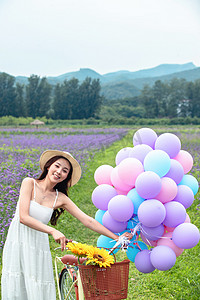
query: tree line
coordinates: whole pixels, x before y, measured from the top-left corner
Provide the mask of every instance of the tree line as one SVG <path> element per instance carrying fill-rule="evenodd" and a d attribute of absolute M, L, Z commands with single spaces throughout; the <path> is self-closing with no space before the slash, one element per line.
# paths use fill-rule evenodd
<path fill-rule="evenodd" d="M 99 80 L 95 79 L 87 78 L 81 83 L 76 79 L 66 80 L 61 84 L 54 86 L 50 85 L 45 77 L 41 78 L 36 75 L 31 75 L 28 79 L 28 85 L 23 85 L 15 82 L 15 78 L 5 73 L 0 73 L 0 116 L 29 117 L 35 118 L 42 117 L 65 120 L 95 118 L 99 117 L 103 119 L 112 117 L 113 118 L 121 117 L 128 118 L 134 117 L 141 118 L 174 118 L 181 117 L 200 118 L 200 79 L 193 82 L 189 82 L 183 79 L 177 79 L 175 78 L 168 82 L 158 80 L 151 86 L 144 86 L 139 96 L 131 98 L 114 100 L 107 100 L 100 94 L 101 88 Z"/>
<path fill-rule="evenodd" d="M 193 82 L 189 82 L 183 79 L 174 78 L 171 81 L 165 82 L 158 80 L 151 86 L 145 85 L 141 91 L 140 95 L 135 97 L 115 100 L 104 100 L 104 107 L 102 111 L 102 115 L 109 117 L 109 116 L 116 117 L 118 116 L 126 118 L 136 117 L 137 118 L 171 118 L 186 117 L 193 118 L 195 117 L 200 118 L 200 79 Z"/>
<path fill-rule="evenodd" d="M 15 77 L 9 75 L 5 73 L 0 73 L 0 116 L 29 117 L 35 118 L 47 116 L 45 117 L 56 119 L 80 119 L 94 117 L 102 103 L 102 96 L 100 96 L 100 83 L 98 79 L 86 78 L 81 84 L 77 79 L 65 80 L 62 84 L 58 84 L 55 86 L 50 85 L 45 77 L 41 78 L 36 75 L 31 75 L 28 79 L 28 84 L 24 85 L 17 83 L 15 85 Z"/>

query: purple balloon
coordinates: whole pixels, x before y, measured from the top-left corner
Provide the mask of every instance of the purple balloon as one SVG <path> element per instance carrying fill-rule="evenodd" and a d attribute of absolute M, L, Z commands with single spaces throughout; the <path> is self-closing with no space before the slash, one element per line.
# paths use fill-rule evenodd
<path fill-rule="evenodd" d="M 115 233 L 121 232 L 125 230 L 127 226 L 127 223 L 129 222 L 119 222 L 113 219 L 109 213 L 110 212 L 106 211 L 103 217 L 102 221 L 104 226 L 110 230 L 111 231 Z"/>
<path fill-rule="evenodd" d="M 151 147 L 145 144 L 140 144 L 142 145 L 137 145 L 131 149 L 129 153 L 129 157 L 135 158 L 139 160 L 143 163 L 144 159 L 149 152 L 153 150 Z"/>
<path fill-rule="evenodd" d="M 174 229 L 172 237 L 173 242 L 180 248 L 185 249 L 187 249 L 195 247 L 198 243 L 200 239 L 200 234 L 198 229 L 194 224 L 188 223 L 184 223 L 182 224 L 181 224 Z"/>
<path fill-rule="evenodd" d="M 111 199 L 118 194 L 114 187 L 111 186 L 107 184 L 102 184 L 98 186 L 93 190 L 92 197 L 92 201 L 95 206 L 99 209 L 104 211 L 108 209 L 108 204 Z"/>
<path fill-rule="evenodd" d="M 148 227 L 144 225 L 143 224 L 141 230 L 144 236 L 149 240 L 153 240 L 153 241 L 157 240 L 162 237 L 162 236 L 164 232 L 164 227 L 161 223 L 159 226 L 153 227 Z"/>
<path fill-rule="evenodd" d="M 129 157 L 129 153 L 131 149 L 132 151 L 132 148 L 130 147 L 124 147 L 126 148 L 122 148 L 117 154 L 115 160 L 117 166 L 123 159 L 124 161 L 124 159 Z"/>
<path fill-rule="evenodd" d="M 176 197 L 172 200 L 175 201 L 176 201 L 182 204 L 185 208 L 186 209 L 190 207 L 193 203 L 194 199 L 194 195 L 192 189 L 185 185 L 178 185 L 178 189 Z"/>
<path fill-rule="evenodd" d="M 127 196 L 121 195 L 117 195 L 111 199 L 108 205 L 108 210 L 111 217 L 117 221 L 122 222 L 127 221 L 132 217 L 134 210 L 133 202 Z"/>
<path fill-rule="evenodd" d="M 174 158 L 179 152 L 181 149 L 181 143 L 179 139 L 175 134 L 169 133 L 163 133 L 165 134 L 161 134 L 157 139 L 155 143 L 155 149 L 160 150 L 162 150 L 166 152 L 170 157 L 170 158 Z"/>
<path fill-rule="evenodd" d="M 179 184 L 181 181 L 184 175 L 184 170 L 182 166 L 177 160 L 171 159 L 171 166 L 169 171 L 165 176 L 170 178 L 172 179 L 177 183 L 175 184 Z"/>
<path fill-rule="evenodd" d="M 185 221 L 186 217 L 186 210 L 184 206 L 180 203 L 175 201 L 172 201 L 164 204 L 166 211 L 166 216 L 163 222 L 163 224 L 169 227 L 175 227 L 179 225 Z"/>
<path fill-rule="evenodd" d="M 147 200 L 140 204 L 138 211 L 138 217 L 140 222 L 145 226 L 150 227 L 154 227 L 158 226 L 162 223 L 165 218 L 166 212 L 164 205 L 159 201 L 154 199 L 150 199 L 152 200 Z"/>
<path fill-rule="evenodd" d="M 156 173 L 149 171 L 145 171 L 147 172 L 144 172 L 139 175 L 138 176 L 135 183 L 135 187 L 137 192 L 142 198 L 146 199 L 150 199 L 156 197 L 159 193 L 160 191 L 162 186 L 161 179 Z"/>
<path fill-rule="evenodd" d="M 150 273 L 154 271 L 155 269 L 155 268 L 152 264 L 150 260 L 150 257 L 151 251 L 146 249 L 137 253 L 136 257 L 135 258 L 135 266 L 137 269 L 139 271 L 143 273 Z"/>
<path fill-rule="evenodd" d="M 172 249 L 170 247 L 166 246 L 156 246 L 152 251 L 150 255 L 150 259 L 153 266 L 157 269 L 161 271 L 165 271 L 168 270 L 174 266 L 176 261 L 176 255 Z"/>
<path fill-rule="evenodd" d="M 148 145 L 152 148 L 154 148 L 155 142 L 157 138 L 157 135 L 155 131 L 150 128 L 142 128 L 138 130 L 137 130 L 134 135 L 133 138 L 133 145 L 135 146 L 140 144 L 144 144 Z"/>

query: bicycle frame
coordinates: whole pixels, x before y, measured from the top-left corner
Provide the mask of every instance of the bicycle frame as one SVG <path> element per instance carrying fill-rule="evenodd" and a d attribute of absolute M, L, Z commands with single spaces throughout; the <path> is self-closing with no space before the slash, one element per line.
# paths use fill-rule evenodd
<path fill-rule="evenodd" d="M 67 294 L 66 299 L 67 300 L 73 288 L 75 288 L 76 300 L 82 300 L 84 299 L 84 295 L 82 287 L 82 285 L 80 277 L 78 270 L 78 265 L 79 263 L 77 257 L 76 257 L 72 255 L 64 255 L 62 258 L 55 256 L 55 264 L 56 278 L 58 290 L 59 300 L 61 300 L 61 294 L 59 284 L 59 280 L 57 264 L 58 261 L 62 263 L 64 266 L 62 270 L 65 269 L 67 269 L 72 281 L 71 287 L 70 288 Z M 81 259 L 80 263 L 81 263 L 86 259 Z M 74 269 L 77 268 L 77 270 Z"/>

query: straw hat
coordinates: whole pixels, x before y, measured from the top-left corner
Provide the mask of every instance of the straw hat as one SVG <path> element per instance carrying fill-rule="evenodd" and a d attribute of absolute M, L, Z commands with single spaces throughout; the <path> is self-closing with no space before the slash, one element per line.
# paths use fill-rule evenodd
<path fill-rule="evenodd" d="M 79 164 L 75 158 L 68 152 L 57 150 L 47 150 L 42 153 L 39 163 L 41 169 L 43 172 L 45 164 L 52 158 L 56 156 L 61 156 L 65 158 L 70 161 L 71 164 L 73 169 L 71 180 L 71 186 L 75 185 L 79 180 L 81 176 L 81 168 Z"/>

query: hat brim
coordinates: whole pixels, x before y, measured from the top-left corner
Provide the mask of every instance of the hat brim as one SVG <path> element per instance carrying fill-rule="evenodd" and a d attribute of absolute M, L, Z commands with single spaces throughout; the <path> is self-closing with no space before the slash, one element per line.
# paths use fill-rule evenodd
<path fill-rule="evenodd" d="M 52 158 L 56 156 L 61 156 L 67 159 L 71 163 L 73 170 L 71 180 L 71 186 L 75 185 L 80 179 L 81 177 L 81 168 L 77 160 L 69 153 L 64 151 L 56 150 L 47 150 L 42 153 L 39 163 L 41 169 L 43 172 L 45 164 Z"/>

